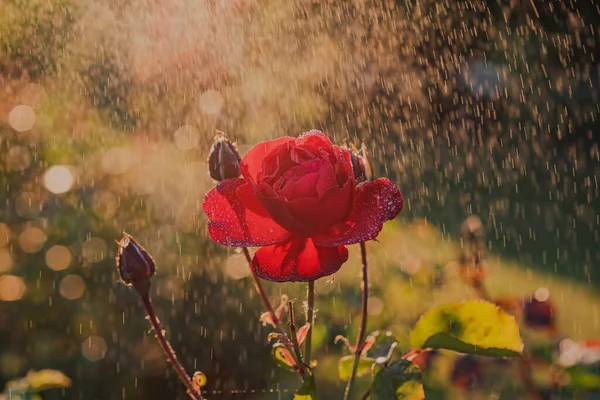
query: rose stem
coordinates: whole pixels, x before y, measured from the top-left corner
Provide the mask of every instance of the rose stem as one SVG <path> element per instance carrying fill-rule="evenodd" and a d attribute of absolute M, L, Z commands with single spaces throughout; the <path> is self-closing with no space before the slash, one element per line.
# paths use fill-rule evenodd
<path fill-rule="evenodd" d="M 144 308 L 160 345 L 163 351 L 175 370 L 179 378 L 185 386 L 187 390 L 187 394 L 194 400 L 202 400 L 203 398 L 200 392 L 195 389 L 191 379 L 187 374 L 183 366 L 182 366 L 169 342 L 164 335 L 161 325 L 155 313 L 149 295 L 141 295 Z"/>
<path fill-rule="evenodd" d="M 361 319 L 355 351 L 355 356 L 353 364 L 352 372 L 348 381 L 345 392 L 344 397 L 345 400 L 350 399 L 357 370 L 365 339 L 366 332 L 368 300 L 369 293 L 368 282 L 368 268 L 366 248 L 365 242 L 360 243 L 362 262 L 362 306 Z"/>
<path fill-rule="evenodd" d="M 276 329 L 283 335 L 285 335 L 285 332 L 282 327 L 278 317 L 277 317 L 266 292 L 259 279 L 251 268 L 251 273 L 255 287 L 263 303 L 263 305 L 266 310 L 270 315 Z M 252 258 L 247 248 L 248 247 L 242 247 L 243 252 L 250 267 L 252 262 Z"/>
<path fill-rule="evenodd" d="M 367 400 L 370 396 L 371 392 L 371 388 L 369 388 L 362 397 L 361 400 Z"/>
<path fill-rule="evenodd" d="M 525 389 L 532 399 L 538 400 L 542 400 L 540 393 L 535 384 L 532 375 L 532 368 L 529 355 L 524 349 L 523 354 L 518 361 L 519 372 L 520 378 Z M 483 281 L 478 280 L 478 281 L 469 280 L 470 285 L 480 298 L 487 301 L 493 302 L 493 301 Z M 475 268 L 480 268 L 479 264 L 482 262 L 482 254 L 477 249 L 478 244 L 473 237 L 470 240 L 470 244 L 473 249 Z"/>
<path fill-rule="evenodd" d="M 305 372 L 304 369 L 302 356 L 299 345 L 296 332 L 293 304 L 291 300 L 288 303 L 288 308 L 290 323 L 290 333 L 294 351 L 295 352 L 298 369 L 300 376 L 304 379 Z"/>
<path fill-rule="evenodd" d="M 310 325 L 307 333 L 305 349 L 305 359 L 309 366 L 311 362 L 312 333 L 314 321 L 314 304 L 315 290 L 314 281 L 309 281 L 307 291 L 307 301 L 306 320 Z"/>

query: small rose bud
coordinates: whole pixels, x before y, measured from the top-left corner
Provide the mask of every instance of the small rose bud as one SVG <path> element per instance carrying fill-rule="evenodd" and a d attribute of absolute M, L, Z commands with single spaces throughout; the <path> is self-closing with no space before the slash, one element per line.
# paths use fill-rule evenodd
<path fill-rule="evenodd" d="M 373 172 L 371 163 L 367 148 L 364 144 L 361 145 L 361 149 L 359 150 L 352 144 L 345 146 L 349 151 L 351 155 L 352 167 L 354 172 L 354 176 L 357 183 L 373 180 Z"/>
<path fill-rule="evenodd" d="M 461 237 L 466 241 L 472 242 L 481 241 L 484 235 L 484 231 L 483 224 L 481 220 L 478 216 L 472 215 L 465 219 L 461 226 Z"/>
<path fill-rule="evenodd" d="M 462 355 L 456 359 L 452 373 L 451 380 L 453 385 L 459 389 L 468 390 L 472 390 L 476 388 L 478 384 L 482 382 L 483 376 L 483 366 L 479 358 L 471 355 Z"/>
<path fill-rule="evenodd" d="M 123 237 L 118 243 L 117 263 L 119 274 L 124 283 L 135 288 L 141 295 L 147 295 L 150 287 L 150 278 L 154 275 L 156 268 L 154 260 L 146 250 L 134 240 L 132 236 L 124 232 Z"/>
<path fill-rule="evenodd" d="M 551 331 L 554 329 L 555 321 L 555 307 L 549 299 L 538 299 L 534 297 L 523 301 L 523 317 L 526 325 L 531 328 Z"/>
<path fill-rule="evenodd" d="M 217 131 L 215 136 L 215 140 L 209 154 L 208 160 L 210 176 L 217 181 L 222 181 L 228 179 L 240 177 L 240 165 L 241 159 L 236 147 L 223 132 Z"/>

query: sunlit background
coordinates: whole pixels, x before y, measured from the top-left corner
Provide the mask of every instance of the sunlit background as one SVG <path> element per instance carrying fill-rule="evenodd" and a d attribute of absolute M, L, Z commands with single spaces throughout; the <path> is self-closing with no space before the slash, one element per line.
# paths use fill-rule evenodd
<path fill-rule="evenodd" d="M 400 219 L 384 231 L 380 243 L 369 244 L 374 274 L 369 328 L 391 329 L 407 351 L 407 330 L 423 311 L 440 302 L 476 296 L 452 272 L 460 246 L 460 223 L 472 213 L 481 216 L 491 256 L 489 288 L 494 296 L 532 297 L 554 303 L 559 332 L 533 332 L 525 338 L 552 346 L 564 337 L 573 343 L 600 338 L 600 90 L 600 7 L 592 0 L 396 0 L 313 1 L 305 0 L 2 0 L 0 8 L 0 386 L 35 369 L 59 369 L 73 380 L 72 387 L 45 392 L 44 399 L 182 399 L 187 398 L 154 340 L 136 294 L 120 283 L 114 265 L 116 241 L 124 230 L 135 236 L 156 258 L 159 270 L 153 282 L 153 297 L 161 320 L 186 369 L 207 374 L 210 399 L 286 399 L 298 385 L 297 377 L 274 366 L 266 337 L 270 330 L 258 323 L 261 307 L 242 254 L 210 242 L 200 202 L 212 184 L 205 161 L 216 129 L 235 139 L 242 153 L 259 141 L 319 128 L 339 144 L 345 140 L 368 145 L 377 175 L 392 178 L 404 192 L 405 206 Z M 338 397 L 344 386 L 337 376 L 336 361 L 344 350 L 332 340 L 340 333 L 355 335 L 360 300 L 359 271 L 356 250 L 336 278 L 318 281 L 315 339 L 319 357 L 318 384 L 326 399 Z M 453 377 L 454 355 L 445 355 L 427 385 L 431 399 L 525 399 L 512 367 L 486 366 L 474 384 L 460 386 Z M 599 375 L 584 390 L 565 381 L 558 398 L 598 399 Z M 266 285 L 275 302 L 282 292 L 303 301 L 303 285 Z M 549 379 L 546 365 L 535 376 L 541 386 Z"/>

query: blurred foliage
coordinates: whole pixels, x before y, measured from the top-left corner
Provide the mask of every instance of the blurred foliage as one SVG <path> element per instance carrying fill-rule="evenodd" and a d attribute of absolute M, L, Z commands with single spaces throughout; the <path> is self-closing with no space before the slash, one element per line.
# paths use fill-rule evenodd
<path fill-rule="evenodd" d="M 29 371 L 25 378 L 16 379 L 8 382 L 4 390 L 0 395 L 0 399 L 5 400 L 15 399 L 30 400 L 42 400 L 40 392 L 52 389 L 63 389 L 71 386 L 71 380 L 59 371 L 47 369 L 38 371 Z"/>

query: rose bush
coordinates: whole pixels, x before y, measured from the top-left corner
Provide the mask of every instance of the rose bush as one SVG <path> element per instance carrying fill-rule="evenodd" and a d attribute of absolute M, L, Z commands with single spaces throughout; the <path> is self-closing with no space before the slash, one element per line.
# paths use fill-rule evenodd
<path fill-rule="evenodd" d="M 252 270 L 261 278 L 274 281 L 309 281 L 335 273 L 348 258 L 347 245 L 374 239 L 386 221 L 394 218 L 402 209 L 403 199 L 398 187 L 386 178 L 360 183 L 356 182 L 349 150 L 332 144 L 328 137 L 314 129 L 298 138 L 286 137 L 257 144 L 241 159 L 242 178 L 225 179 L 205 195 L 203 206 L 209 220 L 208 225 L 209 233 L 213 240 L 223 245 L 245 247 L 260 246 L 252 261 Z"/>

